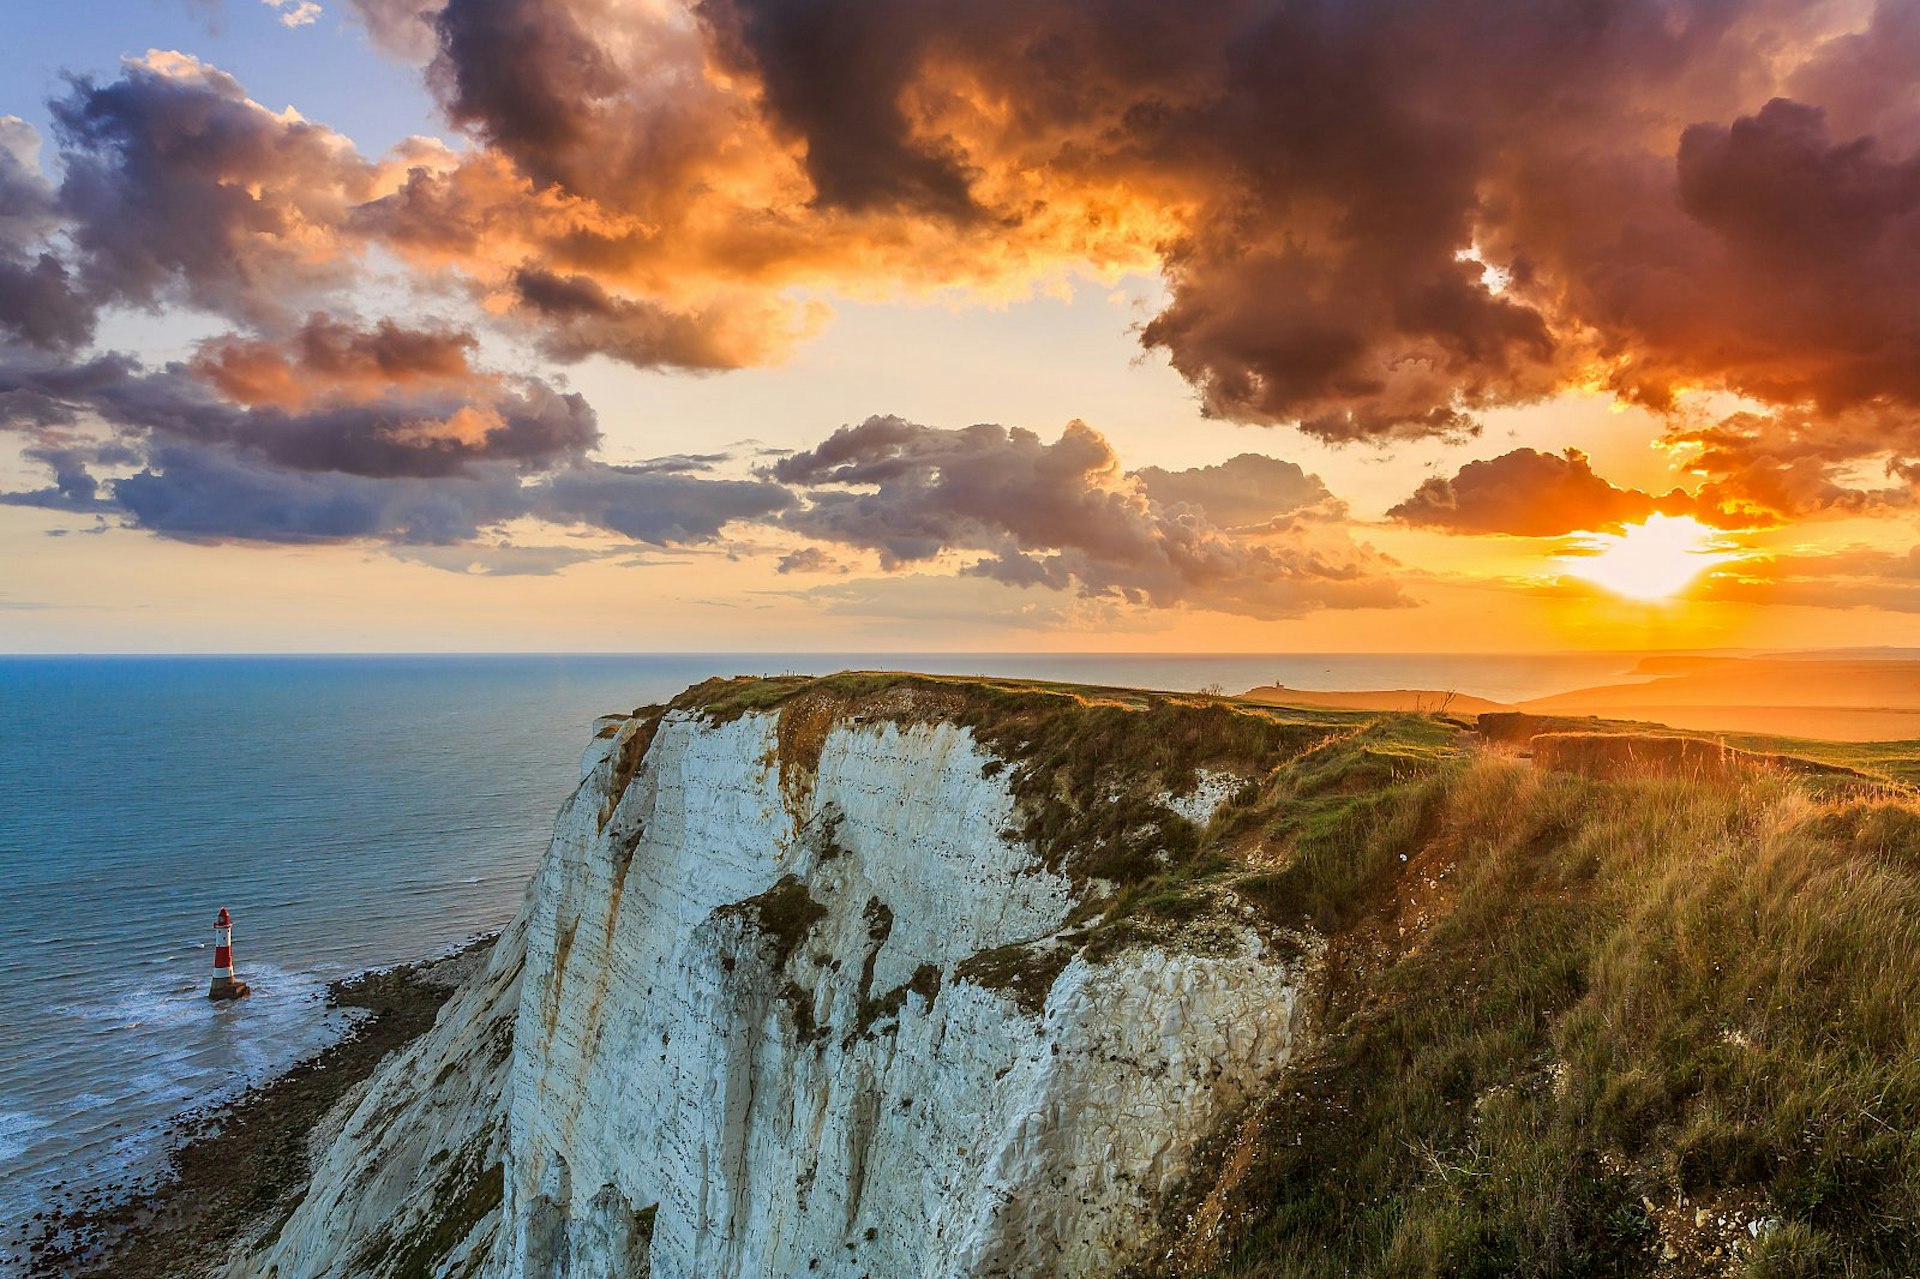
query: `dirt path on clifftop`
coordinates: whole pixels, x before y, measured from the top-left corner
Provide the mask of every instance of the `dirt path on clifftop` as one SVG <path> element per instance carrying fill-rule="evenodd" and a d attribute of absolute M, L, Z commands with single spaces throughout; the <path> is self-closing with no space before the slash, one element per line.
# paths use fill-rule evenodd
<path fill-rule="evenodd" d="M 243 1239 L 272 1237 L 306 1189 L 310 1175 L 307 1139 L 317 1123 L 344 1094 L 371 1075 L 385 1057 L 426 1031 L 460 982 L 486 960 L 495 939 L 489 935 L 444 958 L 362 975 L 333 984 L 329 997 L 332 1006 L 365 1008 L 371 1012 L 344 1040 L 223 1106 L 176 1121 L 181 1143 L 161 1185 L 151 1192 L 121 1203 L 82 1202 L 53 1215 L 32 1234 L 28 1279 L 181 1279 L 204 1274 Z"/>

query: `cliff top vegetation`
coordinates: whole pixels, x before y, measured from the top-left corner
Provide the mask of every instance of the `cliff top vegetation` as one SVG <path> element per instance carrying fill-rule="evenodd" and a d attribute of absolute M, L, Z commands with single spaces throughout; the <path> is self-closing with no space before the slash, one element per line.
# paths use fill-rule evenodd
<path fill-rule="evenodd" d="M 818 680 L 709 681 L 674 703 L 722 719 L 755 710 L 959 721 L 1005 763 L 1034 843 L 1069 870 L 1115 884 L 1086 922 L 1092 950 L 1152 939 L 1226 904 L 1254 908 L 1275 932 L 1325 939 L 1315 1050 L 1214 1143 L 1166 1220 L 1151 1274 L 1247 1276 L 1910 1275 L 1920 1239 L 1920 809 L 1911 797 L 1915 743 L 1840 744 L 1728 739 L 1757 756 L 1706 776 L 1608 767 L 1548 767 L 1447 717 L 1297 710 L 1202 696 L 861 672 Z M 1242 779 L 1205 828 L 1146 814 L 1151 797 L 1191 789 L 1203 769 Z"/>

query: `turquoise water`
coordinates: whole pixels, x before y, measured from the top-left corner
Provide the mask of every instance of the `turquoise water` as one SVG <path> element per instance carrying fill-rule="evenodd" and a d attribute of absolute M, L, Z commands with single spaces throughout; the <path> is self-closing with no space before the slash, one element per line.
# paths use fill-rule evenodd
<path fill-rule="evenodd" d="M 1217 683 L 1232 691 L 1279 679 L 1296 688 L 1437 686 L 1506 700 L 1616 679 L 1636 658 L 1311 655 L 1280 657 L 671 655 L 638 657 L 0 658 L 0 1272 L 19 1264 L 7 1254 L 17 1225 L 64 1193 L 151 1176 L 168 1117 L 284 1069 L 338 1035 L 346 1023 L 320 1005 L 326 982 L 352 971 L 435 954 L 509 919 L 568 791 L 594 715 L 663 699 L 708 675 L 895 667 L 1189 689 Z M 234 912 L 236 968 L 256 996 L 221 1008 L 207 1002 L 212 917 L 223 904 Z"/>

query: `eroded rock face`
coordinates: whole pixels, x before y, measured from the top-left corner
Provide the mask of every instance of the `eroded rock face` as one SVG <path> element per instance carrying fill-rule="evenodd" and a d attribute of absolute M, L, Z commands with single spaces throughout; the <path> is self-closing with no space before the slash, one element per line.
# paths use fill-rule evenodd
<path fill-rule="evenodd" d="M 282 1241 L 252 1274 L 482 1274 L 503 1279 L 732 1279 L 736 1276 L 1075 1276 L 1104 1273 L 1137 1255 L 1195 1147 L 1295 1052 L 1311 948 L 1277 947 L 1230 908 L 1181 925 L 1152 942 L 1085 949 L 1100 881 L 1076 882 L 1027 845 L 1006 771 L 964 728 L 934 716 L 790 718 L 787 708 L 713 723 L 696 710 L 601 723 L 522 914 L 488 970 L 401 1063 L 384 1068 L 346 1123 Z M 444 1189 L 464 1207 L 422 1205 L 460 1158 L 484 1175 L 499 1157 L 499 1203 L 468 1222 L 491 1188 L 473 1177 Z M 452 1236 L 412 1271 L 389 1268 L 392 1239 Z"/>
<path fill-rule="evenodd" d="M 315 1170 L 308 1192 L 276 1235 L 259 1248 L 245 1247 L 222 1272 L 226 1279 L 318 1279 L 342 1276 L 469 1276 L 483 1273 L 499 1228 L 505 1136 L 504 1097 L 525 954 L 526 914 L 524 910 L 497 940 L 487 963 L 450 998 L 427 1033 L 394 1055 L 336 1107 L 317 1138 Z"/>
<path fill-rule="evenodd" d="M 747 715 L 720 726 L 677 712 L 656 727 L 647 756 L 614 804 L 575 802 L 537 879 L 509 1102 L 507 1221 L 495 1259 L 502 1276 L 634 1274 L 640 1235 L 654 1275 L 1079 1275 L 1104 1271 L 1137 1248 L 1151 1210 L 1215 1120 L 1289 1057 L 1297 1030 L 1298 966 L 1274 962 L 1251 930 L 1218 929 L 1205 951 L 1132 949 L 1097 963 L 1047 958 L 1087 889 L 1048 868 L 1017 838 L 1014 799 L 966 730 L 950 724 L 837 723 L 826 732 L 815 768 L 783 756 L 777 716 Z M 622 741 L 612 740 L 597 768 L 613 787 Z"/>

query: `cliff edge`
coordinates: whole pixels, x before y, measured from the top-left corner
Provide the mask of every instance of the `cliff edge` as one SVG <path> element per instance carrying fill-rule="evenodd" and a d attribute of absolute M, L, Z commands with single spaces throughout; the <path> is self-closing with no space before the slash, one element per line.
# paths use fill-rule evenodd
<path fill-rule="evenodd" d="M 1324 718 L 1117 692 L 850 675 L 822 681 L 713 681 L 664 706 L 602 719 L 525 905 L 482 974 L 448 1006 L 433 1031 L 382 1070 L 325 1138 L 310 1193 L 272 1239 L 231 1264 L 230 1276 L 387 1276 L 1092 1275 L 1137 1259 L 1198 1144 L 1290 1062 L 1306 1033 L 1303 996 L 1318 965 L 1319 940 L 1187 875 L 1216 816 L 1274 765 L 1340 728 Z"/>
<path fill-rule="evenodd" d="M 390 1061 L 316 1134 L 314 1182 L 300 1206 L 225 1267 L 231 1279 L 620 1279 L 1073 1277 L 1598 1276 L 1911 1276 L 1920 1242 L 1920 1000 L 1920 808 L 1914 801 L 1915 744 L 1705 743 L 1582 721 L 1574 738 L 1513 737 L 1505 721 L 1261 705 L 1233 698 L 852 672 L 822 679 L 709 681 L 662 705 L 602 720 L 520 916 L 428 1034 Z"/>

